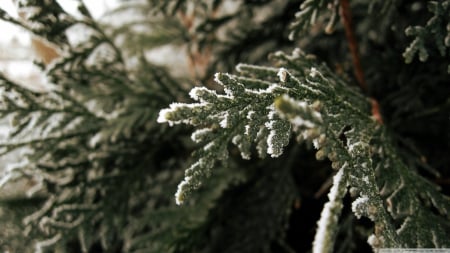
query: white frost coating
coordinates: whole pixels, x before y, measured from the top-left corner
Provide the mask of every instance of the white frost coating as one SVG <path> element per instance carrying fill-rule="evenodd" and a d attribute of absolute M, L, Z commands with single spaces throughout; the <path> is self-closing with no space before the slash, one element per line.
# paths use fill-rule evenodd
<path fill-rule="evenodd" d="M 268 116 L 268 118 L 272 120 L 273 119 L 274 119 L 277 114 L 275 110 L 275 107 L 272 105 L 271 105 L 266 108 L 270 110 Z"/>
<path fill-rule="evenodd" d="M 210 142 L 203 147 L 204 150 L 207 151 L 211 150 L 214 146 L 215 142 L 214 144 L 214 141 L 212 141 Z"/>
<path fill-rule="evenodd" d="M 265 127 L 261 126 L 258 131 L 256 135 L 256 139 L 254 140 L 259 140 L 257 144 L 256 148 L 260 157 L 264 157 L 266 153 L 267 145 L 267 144 L 264 137 L 267 129 Z"/>
<path fill-rule="evenodd" d="M 184 203 L 185 197 L 185 189 L 184 189 L 190 182 L 192 178 L 191 176 L 186 176 L 182 182 L 178 185 L 177 191 L 175 194 L 175 200 L 177 205 L 181 205 Z"/>
<path fill-rule="evenodd" d="M 242 136 L 241 135 L 237 135 L 232 138 L 232 143 L 236 145 L 238 145 L 241 140 L 242 140 Z"/>
<path fill-rule="evenodd" d="M 25 157 L 19 162 L 15 162 L 7 163 L 3 168 L 5 172 L 10 172 L 19 168 L 25 167 L 25 166 L 29 164 L 29 161 L 27 157 Z"/>
<path fill-rule="evenodd" d="M 157 122 L 160 123 L 164 123 L 168 122 L 171 127 L 174 124 L 172 123 L 171 122 L 167 120 L 167 115 L 173 110 L 169 109 L 162 109 L 159 113 L 159 115 L 157 119 Z"/>
<path fill-rule="evenodd" d="M 219 123 L 219 125 L 223 128 L 229 128 L 230 126 L 229 114 L 230 113 L 226 112 L 223 114 L 223 118 Z"/>
<path fill-rule="evenodd" d="M 370 184 L 369 179 L 369 178 L 367 175 L 362 178 L 362 179 L 366 184 Z"/>
<path fill-rule="evenodd" d="M 241 152 L 240 153 L 242 158 L 246 160 L 252 159 L 251 158 L 251 156 L 250 151 L 249 153 L 247 149 L 246 151 L 246 145 L 244 145 L 248 143 L 244 143 L 242 135 L 237 135 L 232 138 L 232 143 L 238 147 Z"/>
<path fill-rule="evenodd" d="M 295 48 L 292 53 L 292 56 L 295 58 L 297 58 L 301 56 L 302 52 L 300 48 Z"/>
<path fill-rule="evenodd" d="M 356 216 L 358 219 L 362 217 L 365 213 L 366 215 L 367 203 L 369 200 L 370 199 L 366 196 L 362 196 L 358 198 L 352 203 L 352 211 Z"/>
<path fill-rule="evenodd" d="M 250 133 L 250 129 L 251 129 L 250 125 L 246 125 L 245 128 L 245 132 L 244 133 L 245 135 L 249 135 Z"/>
<path fill-rule="evenodd" d="M 175 195 L 176 204 L 179 205 L 180 205 L 184 203 L 184 192 L 183 188 L 187 185 L 188 185 L 191 178 L 191 177 L 187 176 L 189 177 L 185 177 L 185 178 L 178 186 L 177 191 Z"/>
<path fill-rule="evenodd" d="M 295 36 L 294 38 L 295 35 L 294 32 L 290 32 L 288 36 L 288 38 L 290 41 L 294 41 L 295 40 Z"/>
<path fill-rule="evenodd" d="M 297 116 L 291 120 L 291 122 L 294 126 L 298 127 L 303 126 L 307 128 L 314 128 L 316 125 L 312 122 L 308 120 L 306 120 L 298 116 Z"/>
<path fill-rule="evenodd" d="M 315 149 L 320 149 L 321 145 L 319 143 L 319 139 L 318 138 L 314 138 L 312 142 Z"/>
<path fill-rule="evenodd" d="M 271 157 L 275 158 L 280 156 L 282 154 L 282 150 L 276 145 L 277 138 L 276 137 L 276 133 L 273 129 L 269 134 L 267 138 L 267 153 L 271 155 Z"/>
<path fill-rule="evenodd" d="M 280 68 L 277 74 L 278 78 L 279 76 L 280 82 L 286 82 L 288 74 L 288 71 L 284 68 Z"/>
<path fill-rule="evenodd" d="M 311 69 L 309 75 L 310 77 L 315 78 L 316 76 L 320 76 L 318 77 L 324 78 L 322 74 L 314 67 L 311 67 Z"/>
<path fill-rule="evenodd" d="M 189 95 L 193 100 L 198 101 L 199 99 L 200 88 L 198 87 L 194 87 L 194 89 L 193 87 L 189 93 Z"/>
<path fill-rule="evenodd" d="M 202 128 L 204 129 L 199 129 L 195 131 L 191 134 L 191 138 L 194 142 L 198 143 L 204 140 L 204 136 L 205 137 L 212 132 L 212 129 L 208 128 Z"/>
<path fill-rule="evenodd" d="M 268 115 L 268 118 L 273 120 L 270 121 L 265 123 L 266 128 L 271 130 L 267 138 L 267 153 L 271 155 L 271 157 L 277 157 L 281 155 L 282 153 L 281 148 L 276 146 L 279 146 L 276 144 L 278 140 L 277 139 L 276 132 L 274 129 L 274 124 L 277 122 L 272 119 L 276 118 L 276 112 L 273 110 L 271 110 Z M 269 108 L 270 108 L 274 106 L 270 106 Z"/>
<path fill-rule="evenodd" d="M 324 207 L 324 208 L 321 214 L 321 218 L 319 221 L 318 225 L 318 229 L 316 233 L 315 239 L 313 243 L 313 253 L 324 253 L 329 252 L 326 250 L 326 246 L 327 246 L 329 241 L 328 238 L 326 229 L 328 228 L 327 224 L 328 223 L 326 222 L 333 218 L 329 218 L 333 215 L 330 212 L 328 202 Z"/>
<path fill-rule="evenodd" d="M 373 234 L 371 234 L 368 238 L 367 243 L 368 241 L 368 244 L 372 246 L 374 248 L 379 248 L 380 244 L 379 246 L 379 239 Z"/>
<path fill-rule="evenodd" d="M 249 120 L 252 120 L 254 115 L 256 114 L 255 111 L 249 111 L 247 114 L 246 118 Z"/>
<path fill-rule="evenodd" d="M 35 250 L 36 253 L 42 253 L 43 248 L 45 248 L 51 246 L 55 244 L 62 238 L 62 234 L 58 233 L 58 234 L 51 238 L 47 240 L 41 241 L 36 243 Z"/>
<path fill-rule="evenodd" d="M 268 121 L 270 122 L 265 122 L 265 124 L 264 124 L 266 128 L 271 129 L 272 131 L 273 127 L 274 123 L 275 125 L 275 121 Z M 270 119 L 270 116 L 269 117 Z"/>
<path fill-rule="evenodd" d="M 171 114 L 175 114 L 178 110 L 181 110 L 187 108 L 194 110 L 205 106 L 207 104 L 205 103 L 186 104 L 182 103 L 171 103 L 169 107 L 171 108 L 162 109 L 159 113 L 157 120 L 158 123 L 169 123 L 170 126 L 174 126 L 172 125 L 182 123 L 187 124 L 191 124 L 191 121 L 188 119 L 175 120 L 171 120 L 170 117 Z"/>
<path fill-rule="evenodd" d="M 341 182 L 343 175 L 343 173 L 346 166 L 347 168 L 347 164 L 344 164 L 342 169 L 337 172 L 336 174 L 333 178 L 333 187 L 331 187 L 330 191 L 328 194 L 328 198 L 331 200 L 335 199 L 338 194 L 339 187 L 338 186 L 339 182 Z"/>
<path fill-rule="evenodd" d="M 285 87 L 279 85 L 279 84 L 274 83 L 272 84 L 264 90 L 261 91 L 261 93 L 269 93 L 267 94 L 273 93 L 280 92 L 280 90 L 282 90 L 286 92 L 290 91 Z"/>
<path fill-rule="evenodd" d="M 356 149 L 354 148 L 361 147 L 367 146 L 367 143 L 366 143 L 359 141 L 358 141 L 354 143 L 353 144 L 348 141 L 348 148 L 349 152 L 352 152 Z"/>
<path fill-rule="evenodd" d="M 313 244 L 313 253 L 331 253 L 333 249 L 338 220 L 343 206 L 342 201 L 346 191 L 346 181 L 344 177 L 344 172 L 346 165 L 344 165 L 337 173 L 333 178 L 333 185 L 328 195 L 329 201 L 325 205 L 322 211 L 320 220 L 318 222 L 318 227 L 315 236 Z"/>
<path fill-rule="evenodd" d="M 224 91 L 227 96 L 232 97 L 233 97 L 232 92 L 231 90 L 226 87 L 225 87 L 224 83 L 220 80 L 220 76 L 224 74 L 218 73 L 216 73 L 214 76 L 214 81 L 218 84 L 224 87 Z"/>
<path fill-rule="evenodd" d="M 212 93 L 217 96 L 217 93 L 214 91 L 208 90 L 207 88 L 203 87 L 193 87 L 189 93 L 189 95 L 193 100 L 198 101 L 205 101 L 201 98 L 204 94 L 211 93 Z"/>
<path fill-rule="evenodd" d="M 92 148 L 98 147 L 97 146 L 101 141 L 104 137 L 103 132 L 99 132 L 91 138 L 89 142 L 89 146 Z"/>
<path fill-rule="evenodd" d="M 316 76 L 318 73 L 317 69 L 314 67 L 312 67 L 309 74 L 311 78 L 312 76 L 312 78 L 316 77 Z"/>

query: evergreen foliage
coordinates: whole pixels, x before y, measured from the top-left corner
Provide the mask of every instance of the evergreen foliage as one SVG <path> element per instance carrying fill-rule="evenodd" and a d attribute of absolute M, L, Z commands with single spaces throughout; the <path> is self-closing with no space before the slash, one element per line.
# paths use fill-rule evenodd
<path fill-rule="evenodd" d="M 54 0 L 18 0 L 18 9 L 26 14 L 23 20 L 15 19 L 0 9 L 0 18 L 26 29 L 56 50 L 58 57 L 50 62 L 36 62 L 48 79 L 48 90 L 36 92 L 0 73 L 0 124 L 8 124 L 8 130 L 0 135 L 0 160 L 5 163 L 0 169 L 0 222 L 6 229 L 0 233 L 2 251 L 15 252 L 298 252 L 312 248 L 312 252 L 363 252 L 367 241 L 373 251 L 382 248 L 450 248 L 450 204 L 448 183 L 450 162 L 450 88 L 449 83 L 450 1 L 365 1 L 351 1 L 354 28 L 348 22 L 346 1 L 307 0 L 303 1 L 182 1 L 127 1 L 104 18 L 122 22 L 101 23 L 93 18 L 83 1 L 79 1 L 79 16 L 71 16 Z M 169 67 L 156 63 L 154 52 L 170 49 Z M 350 56 L 362 62 L 368 87 L 360 89 L 353 83 L 364 81 L 360 66 L 349 64 Z M 299 211 L 304 222 L 318 216 L 317 225 L 295 224 Z M 352 28 L 359 41 L 359 47 L 347 36 Z M 321 208 L 307 206 L 309 198 Z M 187 60 L 183 62 L 177 53 L 185 53 Z M 311 155 L 319 162 L 307 162 Z M 316 232 L 296 234 L 297 230 Z M 26 186 L 19 189 L 18 184 L 25 181 Z M 359 50 L 360 56 L 347 48 Z M 204 85 L 193 85 L 200 80 Z M 328 191 L 328 202 L 323 196 Z M 352 78 L 352 68 L 357 76 Z"/>

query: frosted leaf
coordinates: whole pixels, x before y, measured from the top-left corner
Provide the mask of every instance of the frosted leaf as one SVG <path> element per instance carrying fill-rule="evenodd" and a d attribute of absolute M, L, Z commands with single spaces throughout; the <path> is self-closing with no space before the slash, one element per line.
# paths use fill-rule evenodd
<path fill-rule="evenodd" d="M 280 82 L 284 82 L 282 83 L 286 82 L 288 74 L 287 70 L 284 68 L 280 68 L 277 74 L 278 78 L 279 76 Z"/>
<path fill-rule="evenodd" d="M 225 113 L 222 114 L 224 115 L 221 115 L 222 120 L 219 123 L 219 125 L 223 128 L 228 128 L 232 126 L 232 123 L 230 121 L 230 114 L 229 112 L 225 112 Z"/>
<path fill-rule="evenodd" d="M 271 155 L 272 157 L 276 157 L 280 156 L 283 152 L 283 148 L 289 143 L 290 136 L 291 130 L 290 132 L 291 125 L 284 121 L 279 120 L 275 121 L 271 121 L 266 124 L 266 127 L 271 130 L 267 139 L 267 153 Z"/>
<path fill-rule="evenodd" d="M 185 172 L 185 177 L 183 181 L 178 185 L 177 191 L 175 194 L 175 200 L 177 205 L 183 204 L 187 196 L 193 191 L 199 188 L 202 184 L 201 180 L 205 178 L 210 176 L 211 170 L 214 164 L 210 161 L 211 157 L 207 158 L 203 157 L 189 167 Z"/>
<path fill-rule="evenodd" d="M 97 147 L 97 145 L 103 141 L 104 141 L 104 136 L 103 132 L 99 132 L 96 134 L 90 139 L 89 144 L 90 147 L 93 148 Z"/>
<path fill-rule="evenodd" d="M 248 136 L 237 135 L 233 137 L 232 142 L 234 144 L 238 147 L 241 153 L 241 157 L 244 159 L 249 160 L 251 157 L 251 143 L 248 139 Z"/>
<path fill-rule="evenodd" d="M 221 95 L 206 90 L 202 90 L 206 95 L 200 95 L 200 89 L 194 91 L 192 97 L 201 101 L 201 96 L 208 96 L 208 102 L 202 104 L 182 105 L 180 111 L 172 110 L 163 122 L 188 124 L 217 130 L 199 151 L 199 159 L 212 164 L 218 160 L 218 156 L 212 155 L 212 151 L 218 149 L 213 140 L 226 146 L 230 142 L 237 146 L 244 158 L 250 158 L 249 144 L 255 144 L 259 156 L 264 157 L 267 153 L 273 157 L 280 156 L 290 139 L 290 135 L 294 132 L 298 140 L 305 141 L 318 149 L 317 156 L 321 159 L 328 157 L 331 161 L 331 167 L 337 170 L 336 180 L 329 194 L 330 201 L 324 207 L 315 242 L 315 252 L 327 252 L 332 246 L 339 216 L 337 213 L 342 209 L 342 201 L 335 197 L 344 194 L 347 187 L 351 189 L 352 197 L 360 196 L 352 203 L 352 210 L 358 218 L 367 217 L 375 223 L 376 235 L 372 236 L 370 244 L 376 249 L 381 246 L 397 247 L 406 245 L 403 236 L 398 236 L 395 224 L 400 224 L 400 220 L 415 214 L 414 210 L 427 210 L 431 204 L 442 214 L 448 214 L 450 209 L 435 189 L 417 179 L 415 172 L 406 166 L 396 151 L 393 139 L 385 128 L 372 120 L 370 100 L 338 77 L 334 72 L 322 65 L 314 63 L 314 59 L 297 49 L 291 56 L 278 52 L 272 55 L 273 59 L 279 60 L 278 68 L 255 66 L 240 64 L 237 68 L 241 76 L 235 76 L 228 74 L 216 74 L 216 81 L 223 86 L 225 94 Z M 202 176 L 209 174 L 211 168 L 195 163 L 186 172 L 186 178 L 180 185 L 177 195 L 177 204 L 182 203 L 187 195 L 201 184 Z M 348 180 L 339 181 L 339 176 L 342 170 L 348 170 Z M 414 226 L 429 227 L 429 224 L 418 222 L 416 218 Z M 422 240 L 435 241 L 439 236 L 431 235 Z M 416 186 L 402 189 L 403 183 Z"/>
<path fill-rule="evenodd" d="M 177 205 L 181 205 L 184 203 L 186 196 L 187 188 L 190 187 L 195 188 L 200 186 L 198 185 L 197 185 L 194 187 L 191 186 L 191 182 L 192 177 L 185 177 L 185 178 L 178 186 L 177 192 L 175 194 L 175 201 Z"/>
<path fill-rule="evenodd" d="M 360 197 L 353 201 L 352 206 L 352 210 L 354 214 L 355 214 L 357 218 L 360 218 L 367 215 L 367 208 L 369 200 L 369 198 L 365 196 L 366 197 Z"/>
<path fill-rule="evenodd" d="M 315 67 L 312 67 L 309 74 L 311 76 L 309 77 L 315 78 L 318 74 L 319 73 Z"/>
<path fill-rule="evenodd" d="M 171 127 L 174 124 L 168 120 L 168 116 L 171 111 L 171 109 L 164 109 L 160 111 L 157 120 L 158 123 L 163 123 L 168 122 Z"/>
<path fill-rule="evenodd" d="M 268 129 L 265 127 L 260 127 L 260 128 L 257 134 L 256 139 L 257 143 L 256 147 L 258 154 L 259 157 L 261 158 L 265 158 L 267 153 L 268 147 L 267 141 L 266 138 L 268 137 L 269 133 Z"/>
<path fill-rule="evenodd" d="M 250 125 L 246 125 L 245 128 L 245 133 L 244 131 L 245 135 L 250 135 L 251 126 Z"/>
<path fill-rule="evenodd" d="M 191 138 L 194 142 L 199 143 L 205 141 L 210 138 L 212 137 L 213 130 L 209 128 L 202 128 L 204 129 L 199 129 L 194 132 L 191 134 Z"/>
<path fill-rule="evenodd" d="M 317 224 L 317 229 L 313 243 L 313 253 L 328 253 L 333 251 L 334 242 L 336 234 L 337 234 L 338 220 L 342 210 L 343 206 L 342 200 L 345 195 L 347 191 L 347 178 L 348 168 L 347 163 L 339 170 L 333 178 L 333 185 L 328 195 L 329 201 L 325 205 L 321 213 L 321 216 Z"/>
<path fill-rule="evenodd" d="M 218 96 L 216 92 L 212 90 L 210 90 L 204 87 L 194 87 L 189 93 L 190 96 L 193 100 L 201 102 L 213 102 L 217 97 Z"/>
<path fill-rule="evenodd" d="M 382 237 L 378 237 L 373 234 L 369 236 L 367 241 L 370 246 L 371 244 L 372 248 L 377 249 L 382 248 L 383 244 L 383 239 Z"/>

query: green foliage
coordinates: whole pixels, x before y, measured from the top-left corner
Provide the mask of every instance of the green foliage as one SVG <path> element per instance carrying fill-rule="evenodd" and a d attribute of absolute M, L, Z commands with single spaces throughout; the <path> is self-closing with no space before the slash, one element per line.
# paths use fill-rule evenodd
<path fill-rule="evenodd" d="M 295 14 L 296 19 L 291 25 L 291 31 L 289 35 L 289 39 L 293 40 L 301 34 L 306 32 L 312 25 L 316 24 L 322 13 L 326 8 L 331 9 L 331 15 L 325 28 L 326 33 L 332 33 L 334 29 L 334 26 L 337 21 L 338 15 L 338 9 L 339 5 L 337 0 L 331 1 L 324 0 L 318 1 L 312 0 L 302 1 L 302 3 L 300 6 L 300 11 Z"/>
<path fill-rule="evenodd" d="M 403 54 L 405 58 L 406 63 L 410 63 L 417 54 L 420 61 L 425 62 L 429 56 L 429 49 L 427 49 L 429 45 L 434 42 L 434 45 L 441 57 L 445 57 L 449 55 L 450 49 L 450 1 L 429 1 L 427 6 L 429 11 L 434 14 L 427 22 L 425 26 L 411 26 L 406 29 L 405 32 L 407 36 L 411 36 L 415 38 Z M 448 67 L 448 73 L 450 73 L 450 64 Z"/>
<path fill-rule="evenodd" d="M 111 22 L 107 25 L 94 20 L 87 7 L 79 0 L 79 18 L 69 14 L 55 0 L 19 1 L 19 9 L 27 15 L 20 21 L 0 10 L 0 18 L 28 30 L 37 38 L 50 44 L 59 55 L 49 63 L 37 62 L 48 81 L 47 90 L 38 93 L 0 73 L 0 124 L 8 126 L 6 132 L 0 134 L 0 162 L 8 161 L 0 171 L 0 202 L 1 250 L 32 252 L 294 252 L 312 247 L 313 252 L 332 252 L 339 249 L 361 251 L 360 236 L 375 250 L 384 247 L 431 248 L 450 247 L 450 204 L 445 178 L 450 176 L 447 154 L 450 150 L 448 111 L 450 92 L 443 68 L 448 68 L 449 28 L 449 1 L 428 1 L 428 8 L 432 15 L 426 24 L 414 24 L 426 21 L 425 10 L 418 1 L 352 1 L 355 31 L 360 40 L 361 56 L 371 94 L 364 94 L 352 84 L 345 39 L 339 20 L 339 1 L 310 0 L 304 1 L 125 1 L 121 7 L 107 14 L 106 20 L 125 19 L 118 24 Z M 293 223 L 299 209 L 307 217 L 320 216 L 317 227 Z M 166 67 L 158 65 L 149 54 L 168 49 L 173 52 Z M 379 99 L 385 123 L 377 122 L 373 97 Z M 7 194 L 21 182 L 29 182 L 15 194 Z M 322 163 L 305 161 L 312 151 Z M 319 208 L 309 208 L 307 199 L 313 199 Z M 412 61 L 417 53 L 421 61 L 428 60 L 427 65 Z M 291 235 L 297 225 L 306 233 Z M 328 203 L 321 193 L 329 188 Z M 308 240 L 307 245 L 300 247 L 295 242 Z M 213 72 L 219 72 L 212 83 L 209 79 Z M 410 45 L 404 33 L 415 38 Z M 24 249 L 23 240 L 35 246 Z M 193 86 L 200 78 L 205 86 Z M 325 25 L 325 34 L 315 28 Z M 294 49 L 300 44 L 305 50 Z M 403 51 L 406 63 L 400 58 Z"/>
<path fill-rule="evenodd" d="M 191 97 L 200 102 L 193 104 L 172 104 L 171 108 L 161 111 L 159 122 L 191 124 L 199 128 L 193 135 L 193 139 L 203 143 L 203 148 L 197 152 L 198 161 L 186 171 L 185 179 L 179 186 L 176 196 L 177 203 L 181 204 L 189 193 L 197 189 L 203 180 L 211 174 L 211 169 L 216 160 L 227 159 L 227 143 L 231 142 L 238 147 L 243 158 L 250 158 L 251 143 L 255 143 L 261 157 L 265 151 L 273 157 L 279 157 L 290 140 L 291 129 L 298 134 L 296 139 L 311 141 L 318 150 L 316 156 L 319 160 L 327 157 L 333 162 L 332 167 L 341 171 L 335 182 L 337 189 L 332 188 L 331 192 L 339 192 L 338 196 L 330 195 L 330 207 L 325 206 L 314 245 L 317 252 L 332 252 L 333 236 L 336 231 L 340 211 L 346 187 L 350 187 L 357 198 L 352 205 L 353 212 L 359 217 L 364 216 L 369 218 L 374 222 L 378 232 L 369 240 L 373 247 L 447 247 L 446 232 L 450 228 L 446 223 L 450 209 L 450 201 L 438 193 L 434 187 L 412 171 L 399 159 L 391 140 L 385 129 L 370 117 L 370 107 L 366 98 L 340 80 L 326 68 L 317 64 L 299 51 L 290 56 L 278 53 L 273 56 L 279 60 L 280 69 L 245 65 L 238 65 L 239 76 L 217 74 L 216 80 L 224 86 L 225 95 L 219 95 L 205 88 L 194 88 L 191 92 Z M 420 232 L 417 227 L 425 228 L 431 225 L 424 222 L 420 217 L 433 217 L 434 222 L 429 229 L 433 229 L 433 234 Z M 292 123 L 288 126 L 283 118 L 287 118 Z M 430 208 L 436 208 L 439 214 L 434 214 Z M 418 219 L 413 221 L 410 217 L 418 214 Z M 398 231 L 392 220 L 399 224 Z M 277 116 L 275 109 L 281 112 L 281 116 Z M 289 97 L 303 101 L 297 102 Z M 346 140 L 342 142 L 342 134 Z M 335 212 L 334 216 L 328 214 Z"/>
<path fill-rule="evenodd" d="M 39 191 L 45 192 L 46 200 L 42 207 L 24 219 L 28 236 L 44 235 L 46 239 L 36 243 L 36 250 L 58 244 L 68 243 L 77 235 L 82 252 L 86 251 L 97 243 L 102 243 L 105 248 L 118 249 L 124 240 L 115 241 L 118 231 L 128 224 L 131 213 L 146 202 L 151 206 L 166 207 L 170 197 L 162 193 L 172 192 L 160 186 L 169 186 L 176 174 L 161 170 L 167 163 L 177 166 L 179 162 L 159 158 L 161 150 L 149 149 L 152 145 L 166 143 L 177 131 L 170 130 L 161 135 L 161 130 L 155 121 L 159 109 L 171 100 L 182 97 L 181 89 L 166 73 L 164 69 L 142 61 L 139 69 L 127 72 L 120 53 L 88 14 L 84 6 L 79 7 L 86 12 L 83 20 L 74 20 L 72 27 L 80 26 L 91 34 L 85 41 L 73 43 L 69 40 L 59 43 L 64 55 L 44 69 L 55 86 L 49 92 L 35 94 L 1 75 L 1 117 L 10 120 L 10 130 L 1 143 L 1 152 L 5 155 L 21 148 L 31 149 L 25 163 L 4 172 L 3 179 L 14 178 L 20 175 L 31 178 L 37 182 L 36 186 L 30 189 L 29 194 Z M 34 16 L 38 23 L 54 19 L 50 17 L 68 15 L 54 2 L 46 2 L 52 7 Z M 69 27 L 63 25 L 58 29 L 52 26 L 52 31 L 33 29 L 36 34 L 54 42 L 63 37 Z M 129 77 L 133 72 L 144 80 Z M 31 2 L 27 7 L 35 6 Z M 154 189 L 147 192 L 142 189 Z"/>

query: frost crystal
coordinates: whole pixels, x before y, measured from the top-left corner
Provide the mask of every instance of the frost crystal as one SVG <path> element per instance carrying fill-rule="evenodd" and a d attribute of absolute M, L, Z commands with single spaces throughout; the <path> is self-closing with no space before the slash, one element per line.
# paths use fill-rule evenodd
<path fill-rule="evenodd" d="M 370 198 L 363 196 L 365 197 L 360 197 L 353 202 L 352 205 L 352 210 L 356 217 L 360 218 L 367 215 L 367 207 L 369 199 Z"/>
<path fill-rule="evenodd" d="M 312 67 L 309 74 L 312 78 L 315 78 L 319 73 L 315 67 Z"/>
<path fill-rule="evenodd" d="M 288 73 L 286 69 L 284 68 L 280 68 L 277 74 L 277 75 L 279 78 L 280 82 L 286 82 L 287 80 Z"/>
<path fill-rule="evenodd" d="M 208 128 L 202 128 L 204 129 L 199 129 L 194 132 L 191 134 L 191 138 L 194 142 L 199 143 L 203 141 L 212 133 L 212 129 Z"/>
<path fill-rule="evenodd" d="M 168 122 L 171 127 L 174 124 L 168 120 L 168 117 L 167 117 L 171 110 L 172 109 L 164 109 L 160 111 L 157 120 L 158 123 L 163 123 Z"/>
<path fill-rule="evenodd" d="M 229 128 L 231 125 L 230 118 L 229 120 L 230 116 L 228 112 L 225 112 L 222 117 L 222 119 L 219 124 L 222 128 Z"/>

